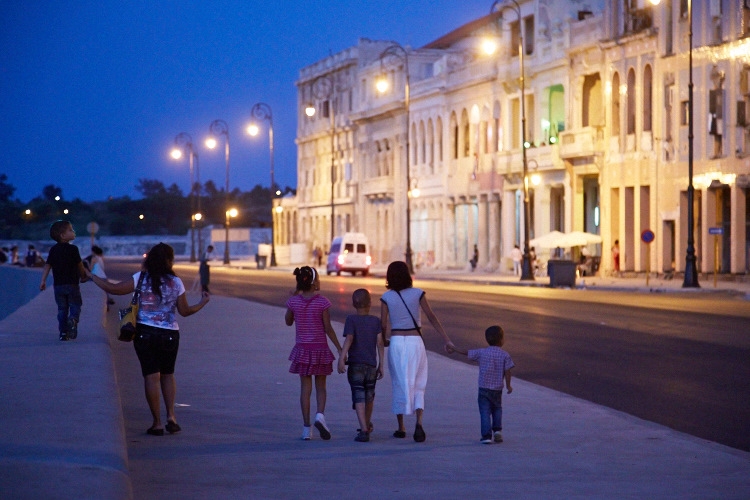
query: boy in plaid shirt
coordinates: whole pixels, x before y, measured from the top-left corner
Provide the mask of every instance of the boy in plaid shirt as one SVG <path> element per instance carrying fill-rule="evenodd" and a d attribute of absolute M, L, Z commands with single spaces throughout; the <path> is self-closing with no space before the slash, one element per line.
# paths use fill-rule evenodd
<path fill-rule="evenodd" d="M 501 397 L 504 380 L 508 395 L 512 392 L 511 381 L 511 372 L 514 364 L 509 354 L 500 347 L 504 344 L 504 332 L 500 326 L 495 325 L 486 329 L 485 336 L 489 347 L 467 351 L 456 348 L 455 351 L 479 362 L 478 395 L 478 401 L 481 423 L 481 443 L 490 444 L 494 441 L 498 443 L 503 441 L 501 432 L 502 428 L 502 410 Z"/>

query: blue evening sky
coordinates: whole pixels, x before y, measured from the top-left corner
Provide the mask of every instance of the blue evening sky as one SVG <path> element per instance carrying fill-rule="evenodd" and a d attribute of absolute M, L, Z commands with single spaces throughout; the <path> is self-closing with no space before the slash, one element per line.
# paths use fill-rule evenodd
<path fill-rule="evenodd" d="M 225 183 L 224 152 L 207 150 L 203 145 L 211 120 L 224 119 L 230 126 L 230 189 L 270 184 L 267 132 L 253 139 L 244 132 L 254 103 L 269 103 L 274 115 L 276 183 L 296 187 L 296 82 L 301 68 L 356 44 L 359 37 L 396 40 L 403 45 L 421 46 L 489 12 L 492 2 L 488 0 L 343 0 L 311 1 L 195 0 L 68 1 L 4 0 L 0 4 L 0 171 L 17 190 L 13 196 L 25 202 L 41 194 L 43 187 L 51 183 L 62 188 L 64 199 L 103 200 L 110 196 L 140 196 L 135 187 L 139 178 L 158 179 L 168 186 L 176 182 L 185 193 L 190 190 L 187 160 L 175 161 L 168 154 L 178 133 L 191 133 L 200 159 L 201 181 L 212 180 L 221 188 Z"/>

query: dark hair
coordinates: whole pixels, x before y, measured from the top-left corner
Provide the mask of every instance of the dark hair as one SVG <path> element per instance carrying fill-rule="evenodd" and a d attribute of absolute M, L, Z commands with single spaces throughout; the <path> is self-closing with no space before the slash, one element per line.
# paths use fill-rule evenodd
<path fill-rule="evenodd" d="M 395 261 L 390 263 L 387 269 L 386 280 L 386 288 L 392 290 L 399 291 L 413 287 L 413 282 L 407 264 L 402 261 Z"/>
<path fill-rule="evenodd" d="M 502 328 L 497 325 L 493 325 L 486 329 L 485 333 L 485 337 L 488 344 L 492 346 L 500 346 L 504 338 L 504 332 Z"/>
<path fill-rule="evenodd" d="M 362 288 L 354 291 L 352 295 L 352 302 L 354 307 L 357 308 L 365 307 L 371 305 L 371 299 L 369 291 L 366 289 Z"/>
<path fill-rule="evenodd" d="M 57 242 L 61 241 L 62 234 L 67 230 L 68 226 L 72 227 L 71 222 L 66 220 L 56 220 L 50 227 L 50 238 Z"/>
<path fill-rule="evenodd" d="M 144 261 L 144 266 L 151 284 L 151 288 L 152 292 L 162 298 L 161 287 L 164 277 L 169 276 L 175 276 L 171 266 L 174 259 L 174 251 L 171 246 L 163 243 L 159 243 L 150 249 Z"/>
<path fill-rule="evenodd" d="M 299 291 L 309 291 L 313 286 L 317 272 L 312 268 L 308 266 L 304 266 L 301 268 L 295 268 L 293 273 L 296 277 L 296 283 L 297 281 L 296 290 Z"/>
<path fill-rule="evenodd" d="M 103 255 L 103 249 L 98 246 L 95 245 L 91 247 L 91 250 L 94 255 L 95 254 L 99 256 Z"/>

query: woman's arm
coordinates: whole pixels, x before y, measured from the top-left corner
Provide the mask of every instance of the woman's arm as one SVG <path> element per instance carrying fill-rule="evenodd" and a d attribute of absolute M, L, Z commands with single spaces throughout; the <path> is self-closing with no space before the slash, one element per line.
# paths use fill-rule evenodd
<path fill-rule="evenodd" d="M 389 318 L 389 313 L 388 306 L 385 302 L 381 302 L 381 324 L 383 339 L 383 345 L 388 346 L 390 342 L 391 332 L 391 328 Z"/>
<path fill-rule="evenodd" d="M 196 313 L 202 309 L 210 300 L 210 294 L 204 290 L 201 295 L 201 300 L 197 303 L 193 305 L 189 305 L 186 297 L 186 293 L 181 294 L 178 298 L 177 303 L 177 311 L 181 316 L 186 317 Z"/>
<path fill-rule="evenodd" d="M 105 279 L 100 278 L 90 273 L 88 273 L 92 282 L 96 284 L 100 288 L 106 292 L 113 295 L 124 295 L 134 292 L 135 286 L 132 278 L 116 283 L 112 283 Z"/>
<path fill-rule="evenodd" d="M 323 311 L 322 317 L 325 330 L 328 336 L 335 345 L 340 356 L 341 355 L 342 347 L 330 322 L 330 313 L 328 309 Z"/>
<path fill-rule="evenodd" d="M 425 294 L 423 294 L 420 299 L 420 305 L 432 325 L 444 339 L 445 343 L 445 350 L 450 353 L 455 350 L 455 346 L 448 336 L 439 320 L 431 308 Z"/>

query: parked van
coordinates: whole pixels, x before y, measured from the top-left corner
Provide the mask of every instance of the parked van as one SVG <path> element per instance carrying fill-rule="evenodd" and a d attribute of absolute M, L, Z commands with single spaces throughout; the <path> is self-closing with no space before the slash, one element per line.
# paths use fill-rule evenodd
<path fill-rule="evenodd" d="M 366 236 L 362 233 L 345 233 L 340 237 L 335 237 L 332 241 L 327 260 L 326 271 L 328 275 L 334 272 L 339 276 L 342 271 L 351 272 L 354 276 L 358 271 L 364 276 L 368 275 L 371 262 L 371 257 L 369 253 L 369 244 Z"/>

